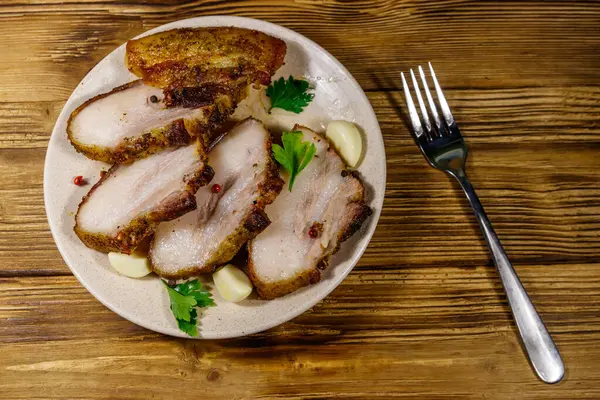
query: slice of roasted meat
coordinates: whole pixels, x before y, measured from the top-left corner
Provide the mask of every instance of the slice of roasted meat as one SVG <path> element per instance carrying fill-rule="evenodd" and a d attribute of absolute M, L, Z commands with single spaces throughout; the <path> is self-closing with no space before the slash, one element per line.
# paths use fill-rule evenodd
<path fill-rule="evenodd" d="M 104 252 L 112 251 L 130 253 L 145 238 L 152 234 L 159 222 L 174 219 L 196 208 L 195 192 L 210 181 L 215 171 L 207 164 L 203 145 L 196 143 L 188 146 L 167 150 L 129 164 L 119 164 L 112 167 L 91 189 L 81 202 L 75 218 L 74 232 L 88 247 Z"/>
<path fill-rule="evenodd" d="M 229 117 L 234 111 L 238 101 L 245 97 L 245 88 L 231 89 L 209 84 L 193 88 L 182 88 L 162 91 L 138 80 L 116 88 L 107 93 L 99 95 L 87 101 L 76 109 L 70 116 L 67 126 L 68 137 L 75 149 L 92 159 L 113 163 L 121 163 L 148 156 L 168 148 L 191 144 L 198 136 L 208 142 L 209 138 Z"/>
<path fill-rule="evenodd" d="M 262 298 L 271 299 L 284 295 L 309 284 L 318 282 L 321 278 L 321 270 L 326 267 L 332 254 L 339 250 L 340 244 L 358 230 L 362 224 L 371 213 L 371 209 L 365 204 L 365 189 L 355 174 L 348 172 L 344 163 L 326 139 L 307 128 L 297 126 L 293 129 L 303 132 L 303 140 L 314 143 L 317 150 L 314 158 L 297 177 L 291 192 L 286 188 L 266 210 L 273 223 L 248 244 L 248 270 L 250 278 Z"/>
<path fill-rule="evenodd" d="M 261 122 L 249 119 L 240 123 L 223 138 L 209 154 L 210 162 L 216 172 L 211 186 L 199 189 L 196 195 L 197 209 L 174 221 L 160 224 L 154 236 L 149 253 L 152 268 L 158 275 L 168 278 L 183 278 L 202 273 L 211 273 L 218 266 L 231 260 L 243 244 L 266 228 L 270 222 L 263 210 L 266 205 L 271 203 L 281 190 L 283 182 L 279 176 L 277 167 L 272 159 L 270 134 Z"/>
<path fill-rule="evenodd" d="M 242 81 L 247 85 L 253 83 L 269 84 L 271 77 L 283 63 L 286 52 L 286 43 L 281 40 L 258 31 L 233 27 L 207 27 L 203 28 L 184 28 L 165 31 L 127 42 L 126 50 L 126 62 L 129 70 L 149 84 L 160 88 L 179 87 L 195 87 L 209 82 L 229 87 Z"/>
<path fill-rule="evenodd" d="M 67 127 L 68 137 L 76 150 L 93 159 L 113 163 L 121 163 L 144 157 L 170 147 L 176 147 L 189 144 L 197 137 L 204 136 L 205 141 L 214 137 L 214 132 L 231 116 L 239 101 L 246 97 L 248 85 L 255 83 L 268 84 L 275 71 L 282 65 L 286 50 L 285 42 L 260 32 L 239 28 L 220 27 L 214 28 L 178 29 L 159 33 L 127 42 L 126 60 L 130 70 L 143 79 L 120 86 L 107 93 L 96 96 L 78 107 L 70 116 Z"/>

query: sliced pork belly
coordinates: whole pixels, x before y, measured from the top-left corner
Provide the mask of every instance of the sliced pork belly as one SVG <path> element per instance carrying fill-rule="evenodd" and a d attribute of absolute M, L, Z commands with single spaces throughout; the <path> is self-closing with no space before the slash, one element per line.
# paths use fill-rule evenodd
<path fill-rule="evenodd" d="M 363 186 L 354 174 L 347 171 L 344 163 L 326 139 L 307 128 L 297 126 L 293 129 L 303 132 L 304 140 L 314 143 L 317 150 L 314 158 L 297 177 L 291 192 L 285 189 L 266 210 L 272 222 L 268 228 L 248 244 L 249 259 L 248 264 L 249 276 L 261 297 L 267 299 L 279 297 L 321 279 L 321 270 L 326 267 L 332 254 L 339 250 L 340 244 L 354 233 L 371 213 L 370 209 L 365 203 L 365 191 Z M 288 177 L 286 173 L 286 187 Z"/>
<path fill-rule="evenodd" d="M 128 41 L 126 48 L 126 62 L 129 70 L 147 83 L 161 88 L 195 86 L 209 82 L 227 86 L 237 85 L 241 79 L 247 85 L 253 83 L 269 84 L 272 76 L 283 63 L 286 52 L 286 45 L 284 41 L 258 31 L 234 27 L 204 27 L 200 28 L 184 28 L 165 31 L 146 36 L 142 38 Z"/>
<path fill-rule="evenodd" d="M 168 278 L 183 278 L 203 273 L 211 273 L 218 266 L 231 260 L 244 243 L 262 231 L 270 222 L 263 210 L 266 205 L 271 203 L 281 190 L 283 182 L 279 176 L 278 169 L 271 156 L 271 143 L 270 134 L 262 123 L 249 118 L 239 124 L 227 134 L 211 151 L 209 155 L 210 162 L 215 171 L 212 185 L 199 189 L 196 195 L 197 209 L 174 221 L 160 224 L 154 236 L 149 253 L 152 269 L 161 276 Z M 213 189 L 213 185 L 219 185 L 220 191 Z"/>
<path fill-rule="evenodd" d="M 140 79 L 118 87 L 107 93 L 99 95 L 85 102 L 72 113 L 67 124 L 67 133 L 69 139 L 77 151 L 92 159 L 112 163 L 120 163 L 142 158 L 165 149 L 191 144 L 197 137 L 203 136 L 204 140 L 232 114 L 238 102 L 246 95 L 241 87 L 235 92 L 225 88 L 209 84 L 194 88 L 183 88 L 165 91 L 144 84 Z"/>
<path fill-rule="evenodd" d="M 83 199 L 76 214 L 74 232 L 88 247 L 104 252 L 112 251 L 130 253 L 145 238 L 152 234 L 159 222 L 174 219 L 196 208 L 195 193 L 199 187 L 207 185 L 214 173 L 212 169 L 207 163 L 203 145 L 193 144 L 188 146 L 164 151 L 129 164 L 119 164 L 112 167 L 89 192 Z"/>

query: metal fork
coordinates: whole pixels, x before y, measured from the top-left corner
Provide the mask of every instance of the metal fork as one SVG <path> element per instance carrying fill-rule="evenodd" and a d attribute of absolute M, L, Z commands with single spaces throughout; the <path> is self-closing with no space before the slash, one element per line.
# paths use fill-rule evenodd
<path fill-rule="evenodd" d="M 428 111 L 423 100 L 416 77 L 411 68 L 410 74 L 421 113 L 420 117 L 413 101 L 406 79 L 402 73 L 403 87 L 415 139 L 427 161 L 435 168 L 445 172 L 457 180 L 465 193 L 472 208 L 491 252 L 525 348 L 530 361 L 538 376 L 546 383 L 555 383 L 560 381 L 564 374 L 564 366 L 560 355 L 551 337 L 523 287 L 485 213 L 483 207 L 464 171 L 467 154 L 467 148 L 441 89 L 432 66 L 428 63 L 442 116 L 438 115 L 438 109 L 430 92 L 423 69 L 419 65 L 418 69 L 429 107 Z M 429 111 L 431 114 L 434 125 L 430 122 Z"/>

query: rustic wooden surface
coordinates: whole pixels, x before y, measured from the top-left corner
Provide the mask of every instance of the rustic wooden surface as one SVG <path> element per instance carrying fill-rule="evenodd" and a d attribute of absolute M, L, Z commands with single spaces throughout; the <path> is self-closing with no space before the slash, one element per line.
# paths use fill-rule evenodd
<path fill-rule="evenodd" d="M 600 186 L 600 2 L 334 1 L 179 1 L 3 0 L 0 11 L 0 399 L 164 399 L 389 398 L 474 399 L 600 399 Z M 83 75 L 116 46 L 147 29 L 178 19 L 211 14 L 226 14 L 260 18 L 292 28 L 322 45 L 347 66 L 369 96 L 380 121 L 387 149 L 388 173 L 386 200 L 378 229 L 361 262 L 337 290 L 307 313 L 271 331 L 236 340 L 200 341 L 173 339 L 142 329 L 106 309 L 79 284 L 63 262 L 50 235 L 44 211 L 42 189 L 43 163 L 51 129 L 64 103 Z M 499 281 L 465 200 L 450 180 L 426 165 L 398 115 L 403 101 L 399 88 L 400 72 L 428 60 L 433 62 L 471 150 L 468 170 L 518 272 L 559 347 L 568 369 L 563 383 L 547 386 L 536 379 L 522 353 Z"/>

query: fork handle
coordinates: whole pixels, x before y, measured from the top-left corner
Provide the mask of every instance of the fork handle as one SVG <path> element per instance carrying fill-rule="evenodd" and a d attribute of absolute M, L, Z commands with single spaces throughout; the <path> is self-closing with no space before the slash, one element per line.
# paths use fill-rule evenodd
<path fill-rule="evenodd" d="M 458 180 L 468 199 L 493 257 L 496 268 L 499 274 L 523 343 L 530 361 L 541 380 L 547 383 L 555 383 L 560 381 L 564 374 L 564 365 L 558 350 L 520 281 L 486 215 L 482 205 L 463 169 L 448 172 Z"/>

